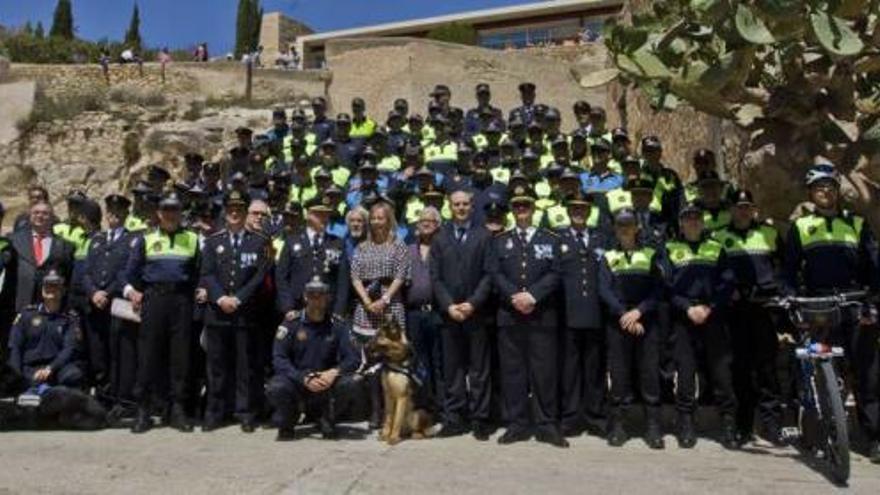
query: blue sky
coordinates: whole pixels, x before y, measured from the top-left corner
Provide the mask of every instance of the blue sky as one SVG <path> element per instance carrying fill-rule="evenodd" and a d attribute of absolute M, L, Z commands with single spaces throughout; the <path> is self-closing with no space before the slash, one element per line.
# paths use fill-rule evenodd
<path fill-rule="evenodd" d="M 318 32 L 386 22 L 510 5 L 532 3 L 528 0 L 263 0 L 262 4 L 266 12 L 281 11 L 304 22 Z M 233 47 L 236 9 L 239 0 L 138 0 L 141 13 L 141 33 L 148 45 L 154 47 L 187 48 L 206 40 L 213 55 L 225 52 Z M 78 36 L 90 40 L 122 38 L 129 22 L 134 0 L 72 0 L 75 24 Z M 20 26 L 29 20 L 35 25 L 41 20 L 48 32 L 57 0 L 0 0 L 0 24 L 7 26 Z"/>

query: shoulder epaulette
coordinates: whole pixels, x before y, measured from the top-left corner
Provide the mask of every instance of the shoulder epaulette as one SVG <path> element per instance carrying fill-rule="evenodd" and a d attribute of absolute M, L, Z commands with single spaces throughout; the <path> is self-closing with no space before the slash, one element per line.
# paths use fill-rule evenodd
<path fill-rule="evenodd" d="M 213 238 L 225 235 L 228 235 L 228 233 L 226 229 L 222 229 L 218 231 L 213 233 L 208 236 L 209 238 Z"/>

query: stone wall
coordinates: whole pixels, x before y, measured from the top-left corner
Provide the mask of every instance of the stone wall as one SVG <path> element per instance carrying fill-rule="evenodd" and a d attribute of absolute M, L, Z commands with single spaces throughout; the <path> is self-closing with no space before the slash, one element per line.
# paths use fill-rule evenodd
<path fill-rule="evenodd" d="M 313 33 L 313 30 L 304 24 L 286 16 L 279 12 L 271 12 L 263 15 L 260 32 L 260 44 L 263 48 L 263 62 L 271 64 L 282 50 L 287 48 L 293 44 L 298 36 Z"/>

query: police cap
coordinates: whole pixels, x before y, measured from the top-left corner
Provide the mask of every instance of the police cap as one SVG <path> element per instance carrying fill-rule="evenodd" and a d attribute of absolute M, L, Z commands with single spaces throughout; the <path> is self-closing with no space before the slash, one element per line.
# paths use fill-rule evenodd
<path fill-rule="evenodd" d="M 755 204 L 752 192 L 748 190 L 744 189 L 739 189 L 731 191 L 729 199 L 730 204 L 737 205 L 753 205 Z"/>
<path fill-rule="evenodd" d="M 614 216 L 614 224 L 617 225 L 638 224 L 638 220 L 634 210 L 629 207 L 624 207 L 616 212 Z"/>
<path fill-rule="evenodd" d="M 162 210 L 179 210 L 182 208 L 183 204 L 177 192 L 171 191 L 162 196 L 158 206 Z"/>
<path fill-rule="evenodd" d="M 228 208 L 236 206 L 245 207 L 250 203 L 250 199 L 247 193 L 242 192 L 233 189 L 227 192 L 224 196 L 223 203 L 224 207 Z"/>
<path fill-rule="evenodd" d="M 658 136 L 651 135 L 642 139 L 641 145 L 642 149 L 647 151 L 652 150 L 662 150 L 662 144 Z"/>
<path fill-rule="evenodd" d="M 106 208 L 110 211 L 118 211 L 127 210 L 131 205 L 131 201 L 124 196 L 117 194 L 110 194 L 105 197 L 104 201 Z"/>
<path fill-rule="evenodd" d="M 531 82 L 521 82 L 518 86 L 518 90 L 521 92 L 534 92 L 536 88 L 535 84 Z"/>
<path fill-rule="evenodd" d="M 604 138 L 598 138 L 592 143 L 591 149 L 595 152 L 601 151 L 610 152 L 611 150 L 611 144 Z"/>
<path fill-rule="evenodd" d="M 491 92 L 489 84 L 485 83 L 479 83 L 478 85 L 477 83 L 475 90 L 477 94 L 489 93 Z"/>
<path fill-rule="evenodd" d="M 304 288 L 306 293 L 319 294 L 325 294 L 329 293 L 330 289 L 329 285 L 323 281 L 319 275 L 315 275 L 310 281 L 306 283 Z"/>
<path fill-rule="evenodd" d="M 42 285 L 45 287 L 51 286 L 56 287 L 63 287 L 65 283 L 64 277 L 55 269 L 51 269 L 42 279 Z"/>
<path fill-rule="evenodd" d="M 517 184 L 511 189 L 510 196 L 511 196 L 510 201 L 511 205 L 525 203 L 534 204 L 537 197 L 533 189 L 527 185 Z"/>

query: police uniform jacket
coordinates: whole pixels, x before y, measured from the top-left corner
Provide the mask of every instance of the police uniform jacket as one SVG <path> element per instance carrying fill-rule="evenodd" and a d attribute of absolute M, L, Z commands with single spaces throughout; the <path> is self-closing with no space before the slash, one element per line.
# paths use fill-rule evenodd
<path fill-rule="evenodd" d="M 705 235 L 700 242 L 689 242 L 682 239 L 669 240 L 666 244 L 666 254 L 664 272 L 670 303 L 680 311 L 686 312 L 689 307 L 700 304 L 708 305 L 714 309 L 723 308 L 729 300 L 735 287 L 735 277 L 727 262 L 726 255 L 720 243 Z"/>
<path fill-rule="evenodd" d="M 338 299 L 335 295 L 338 287 L 337 279 L 340 275 L 340 266 L 343 260 L 345 250 L 342 240 L 336 236 L 325 232 L 319 233 L 323 238 L 318 248 L 313 248 L 306 229 L 287 238 L 281 251 L 276 270 L 277 302 L 279 309 L 282 313 L 300 309 L 304 306 L 303 295 L 305 285 L 316 276 L 320 276 L 326 283 L 330 284 L 334 302 Z"/>
<path fill-rule="evenodd" d="M 195 232 L 181 228 L 172 233 L 168 233 L 156 227 L 140 236 L 132 249 L 126 269 L 125 282 L 139 291 L 156 284 L 172 286 L 176 285 L 181 290 L 195 290 L 199 277 L 199 237 Z"/>
<path fill-rule="evenodd" d="M 775 227 L 767 223 L 754 222 L 746 230 L 740 230 L 731 225 L 726 228 L 713 233 L 713 238 L 721 244 L 736 280 L 736 286 L 742 297 L 759 296 L 769 296 L 775 294 L 779 289 L 779 270 L 781 262 L 781 248 L 779 244 L 778 233 Z"/>
<path fill-rule="evenodd" d="M 497 320 L 499 326 L 528 324 L 545 327 L 552 327 L 557 325 L 557 302 L 551 297 L 559 291 L 560 269 L 560 249 L 559 236 L 544 228 L 537 228 L 529 241 L 524 244 L 517 233 L 518 229 L 514 228 L 493 239 L 491 253 L 487 260 L 487 270 L 490 274 L 499 297 Z M 514 308 L 510 301 L 513 295 L 522 291 L 529 292 L 536 301 L 536 307 L 530 315 L 523 315 Z"/>
<path fill-rule="evenodd" d="M 48 312 L 43 305 L 26 307 L 16 319 L 11 330 L 9 344 L 9 365 L 21 374 L 28 375 L 27 371 L 48 366 L 56 373 L 74 360 L 78 341 L 82 337 L 78 317 L 72 312 Z"/>
<path fill-rule="evenodd" d="M 83 287 L 86 297 L 90 300 L 97 291 L 106 291 L 110 298 L 122 296 L 123 282 L 121 275 L 125 268 L 132 248 L 137 245 L 138 235 L 129 232 L 123 228 L 113 231 L 106 231 L 95 234 L 91 239 L 83 277 Z"/>
<path fill-rule="evenodd" d="M 310 322 L 304 315 L 293 321 L 285 321 L 278 329 L 273 348 L 273 363 L 276 375 L 283 376 L 295 383 L 302 384 L 309 373 L 322 371 L 333 368 L 338 368 L 342 374 L 356 371 L 360 363 L 359 356 L 352 346 L 348 328 L 340 321 L 328 319 L 321 322 Z"/>
<path fill-rule="evenodd" d="M 599 269 L 599 294 L 609 313 L 615 320 L 631 309 L 638 309 L 644 316 L 654 311 L 663 296 L 662 251 L 648 246 L 641 246 L 629 252 L 617 245 L 603 253 Z"/>
<path fill-rule="evenodd" d="M 598 275 L 600 259 L 604 252 L 605 237 L 595 229 L 586 229 L 583 238 L 579 238 L 571 228 L 559 229 L 561 259 L 560 263 L 565 313 L 565 326 L 578 329 L 599 328 L 601 324 L 598 287 Z"/>
<path fill-rule="evenodd" d="M 240 232 L 239 248 L 234 247 L 230 232 L 224 229 L 208 237 L 205 241 L 202 257 L 200 286 L 207 290 L 208 300 L 205 323 L 211 326 L 248 326 L 255 322 L 254 311 L 257 306 L 255 297 L 262 285 L 271 264 L 269 256 L 269 239 L 260 234 L 246 230 Z M 239 309 L 230 315 L 220 309 L 216 302 L 223 296 L 234 297 L 240 301 Z"/>
<path fill-rule="evenodd" d="M 859 290 L 871 285 L 875 290 L 880 286 L 878 280 L 878 251 L 877 242 L 869 226 L 862 217 L 845 210 L 831 219 L 812 213 L 798 218 L 791 227 L 787 238 L 784 271 L 784 281 L 787 293 L 794 293 L 803 285 L 809 294 L 825 294 L 836 291 Z"/>

